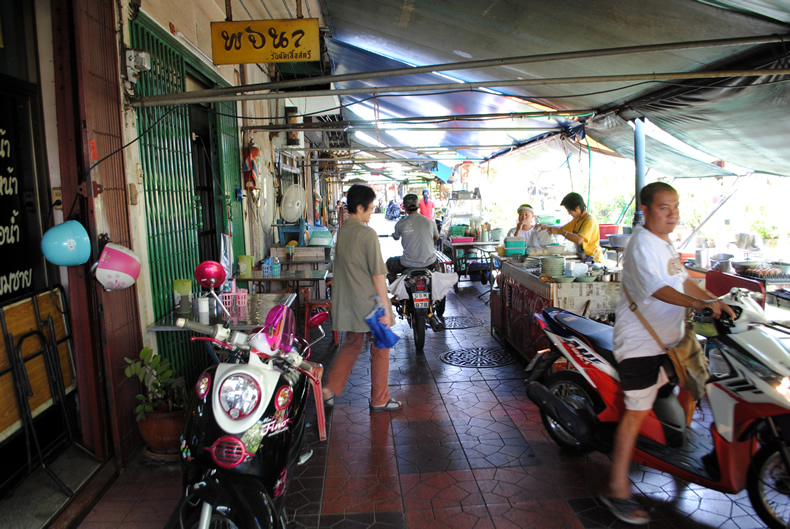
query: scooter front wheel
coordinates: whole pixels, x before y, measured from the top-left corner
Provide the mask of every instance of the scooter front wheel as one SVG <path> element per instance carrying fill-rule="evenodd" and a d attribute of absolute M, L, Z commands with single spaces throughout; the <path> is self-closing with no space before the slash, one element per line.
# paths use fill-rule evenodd
<path fill-rule="evenodd" d="M 568 370 L 555 373 L 546 380 L 545 386 L 547 390 L 555 395 L 571 407 L 577 410 L 594 410 L 593 390 L 581 374 Z M 545 412 L 541 411 L 541 416 L 544 426 L 551 437 L 562 449 L 575 454 L 583 454 L 592 451 L 593 447 L 580 441 L 553 419 L 548 416 Z"/>
<path fill-rule="evenodd" d="M 786 529 L 790 516 L 790 472 L 783 460 L 778 442 L 773 442 L 763 446 L 757 453 L 751 463 L 747 480 L 747 490 L 754 510 L 770 529 Z"/>

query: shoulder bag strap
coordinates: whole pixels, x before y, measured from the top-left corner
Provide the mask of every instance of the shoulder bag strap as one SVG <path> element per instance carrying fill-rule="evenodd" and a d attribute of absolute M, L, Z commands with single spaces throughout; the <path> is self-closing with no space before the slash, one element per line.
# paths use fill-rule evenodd
<path fill-rule="evenodd" d="M 625 286 L 624 281 L 621 286 L 629 302 L 629 309 L 638 317 L 641 322 L 658 344 L 661 348 L 666 350 L 665 346 L 656 333 L 638 309 L 638 307 L 632 299 Z"/>

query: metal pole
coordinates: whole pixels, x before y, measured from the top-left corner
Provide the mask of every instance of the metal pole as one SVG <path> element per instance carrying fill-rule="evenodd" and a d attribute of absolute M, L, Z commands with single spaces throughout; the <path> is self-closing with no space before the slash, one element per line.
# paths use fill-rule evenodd
<path fill-rule="evenodd" d="M 459 114 L 435 116 L 418 116 L 394 118 L 386 118 L 374 120 L 344 120 L 320 122 L 316 121 L 296 124 L 306 130 L 321 129 L 325 126 L 332 125 L 346 127 L 350 127 L 372 123 L 404 123 L 408 124 L 418 122 L 441 123 L 463 121 L 479 121 L 483 119 L 495 120 L 499 119 L 532 118 L 553 118 L 560 117 L 577 118 L 593 116 L 598 112 L 592 108 L 566 111 L 541 111 L 471 114 Z M 275 124 L 251 126 L 243 128 L 247 130 L 260 129 L 261 127 L 274 126 Z M 281 117 L 273 117 L 269 120 L 286 121 Z"/>
<path fill-rule="evenodd" d="M 515 148 L 518 145 L 510 144 L 488 145 L 458 145 L 436 146 L 424 146 L 416 147 L 407 145 L 405 146 L 390 146 L 384 147 L 355 145 L 350 147 L 307 147 L 285 146 L 275 147 L 275 150 L 287 152 L 309 152 L 354 151 L 377 152 L 397 151 L 402 150 L 419 152 L 424 153 L 432 151 L 444 152 L 458 150 L 482 150 L 511 147 Z"/>
<path fill-rule="evenodd" d="M 315 90 L 311 91 L 241 94 L 216 95 L 206 93 L 211 91 L 192 92 L 148 97 L 131 102 L 130 106 L 134 108 L 216 102 L 224 102 L 279 99 L 369 94 L 375 93 L 379 96 L 403 93 L 446 91 L 467 91 L 483 88 L 496 88 L 600 83 L 642 81 L 653 81 L 707 79 L 738 77 L 757 77 L 769 74 L 773 76 L 790 75 L 790 69 L 772 69 L 770 70 L 736 70 L 709 72 L 682 72 L 595 76 L 505 80 L 493 80 L 481 82 L 451 83 L 443 83 L 426 85 L 372 86 L 360 88 Z"/>
<path fill-rule="evenodd" d="M 357 164 L 385 162 L 408 163 L 444 162 L 455 163 L 460 163 L 463 161 L 485 161 L 487 158 L 477 157 L 463 157 L 459 159 L 445 159 L 428 157 L 412 158 L 388 158 L 384 157 L 374 158 L 357 157 L 355 158 L 344 158 L 316 159 L 304 162 L 307 165 L 319 165 L 328 161 L 335 162 L 339 164 L 351 165 L 352 163 Z"/>
<path fill-rule="evenodd" d="M 340 131 L 344 132 L 367 131 L 393 132 L 402 131 L 417 131 L 430 132 L 443 131 L 448 132 L 493 131 L 551 131 L 562 132 L 565 127 L 466 127 L 399 127 L 384 128 L 373 126 L 338 127 L 333 125 L 328 127 L 319 129 L 308 129 L 311 131 Z M 305 130 L 299 127 L 293 127 L 285 125 L 276 125 L 272 126 L 253 127 L 246 130 L 261 130 L 270 132 L 297 131 L 301 132 Z"/>
<path fill-rule="evenodd" d="M 737 176 L 728 195 L 718 202 L 714 208 L 700 223 L 679 246 L 678 250 L 683 250 L 696 235 L 699 231 L 718 211 L 735 193 L 740 180 L 740 176 Z"/>
<path fill-rule="evenodd" d="M 643 119 L 639 118 L 634 120 L 634 148 L 635 170 L 635 192 L 636 204 L 633 224 L 640 224 L 643 222 L 642 213 L 640 209 L 641 203 L 639 196 L 640 190 L 645 186 L 645 141 L 644 124 Z"/>
<path fill-rule="evenodd" d="M 256 91 L 273 90 L 343 82 L 428 73 L 493 67 L 520 64 L 526 64 L 560 60 L 580 59 L 628 54 L 684 50 L 713 47 L 736 46 L 742 45 L 747 46 L 775 43 L 784 43 L 789 39 L 790 35 L 769 35 L 756 37 L 679 42 L 650 45 L 609 48 L 542 54 L 527 56 L 469 61 L 368 72 L 329 76 L 325 76 L 296 80 L 254 84 L 245 86 L 238 86 L 198 91 L 193 93 L 198 97 L 202 98 Z M 160 103 L 159 99 L 167 96 L 152 96 L 144 99 L 148 104 L 178 104 L 180 102 Z M 192 102 L 210 101 L 210 99 L 200 99 Z M 181 94 L 184 100 L 190 94 Z"/>

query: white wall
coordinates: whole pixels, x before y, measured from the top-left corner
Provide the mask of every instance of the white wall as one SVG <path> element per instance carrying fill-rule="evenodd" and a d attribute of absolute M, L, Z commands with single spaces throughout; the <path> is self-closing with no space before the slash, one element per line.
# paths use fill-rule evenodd
<path fill-rule="evenodd" d="M 46 158 L 46 169 L 49 175 L 50 188 L 61 187 L 61 173 L 59 161 L 59 143 L 57 123 L 57 114 L 52 29 L 51 6 L 50 0 L 35 0 L 35 19 L 37 40 L 41 102 L 43 114 L 43 124 L 45 147 L 43 151 Z M 64 221 L 63 208 L 68 206 L 63 205 L 60 209 L 53 210 L 52 218 L 55 225 Z M 66 267 L 59 267 L 60 282 L 68 291 L 68 273 Z M 48 208 L 50 204 L 42 204 L 41 208 Z"/>

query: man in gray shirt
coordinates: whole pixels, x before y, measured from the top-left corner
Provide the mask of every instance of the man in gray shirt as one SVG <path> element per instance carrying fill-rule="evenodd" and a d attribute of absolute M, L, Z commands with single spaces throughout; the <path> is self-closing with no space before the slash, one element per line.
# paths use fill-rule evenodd
<path fill-rule="evenodd" d="M 402 237 L 403 255 L 398 257 L 393 257 L 387 260 L 388 278 L 390 282 L 394 281 L 397 275 L 410 268 L 433 268 L 436 259 L 435 242 L 439 237 L 437 226 L 435 222 L 419 214 L 418 196 L 414 194 L 409 194 L 404 197 L 404 206 L 409 214 L 397 222 L 392 236 L 396 241 Z"/>

